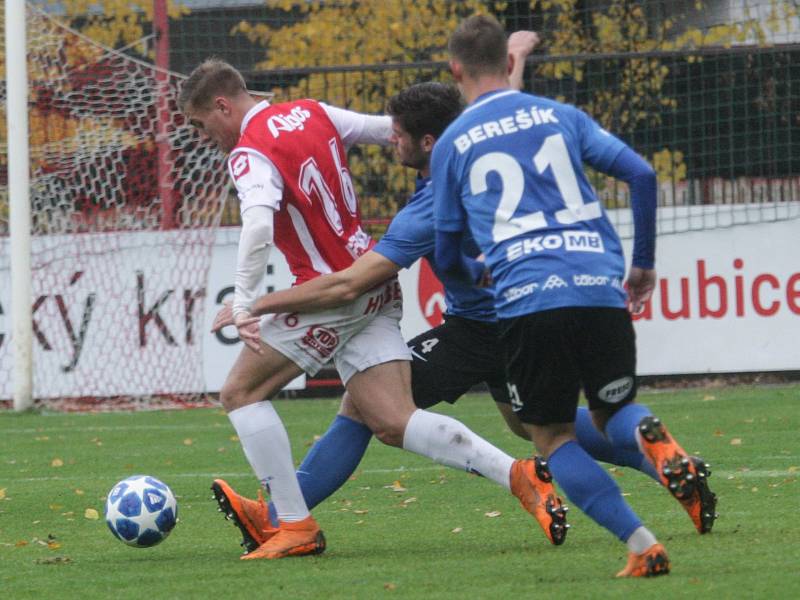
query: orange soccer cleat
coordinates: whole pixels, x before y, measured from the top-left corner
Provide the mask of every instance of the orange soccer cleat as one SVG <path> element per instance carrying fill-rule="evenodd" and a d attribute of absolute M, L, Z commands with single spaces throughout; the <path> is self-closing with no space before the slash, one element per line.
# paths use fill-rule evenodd
<path fill-rule="evenodd" d="M 246 554 L 255 550 L 279 532 L 277 528 L 272 526 L 269 519 L 267 506 L 260 489 L 257 500 L 249 499 L 236 493 L 228 483 L 221 479 L 215 479 L 211 488 L 221 512 L 238 527 L 244 540 L 239 544 L 244 547 Z"/>
<path fill-rule="evenodd" d="M 321 554 L 326 548 L 325 538 L 316 521 L 310 515 L 304 519 L 296 522 L 281 522 L 276 534 L 255 550 L 242 556 L 241 560 L 268 559 L 276 559 L 291 556 L 299 556 L 315 554 Z"/>
<path fill-rule="evenodd" d="M 528 512 L 534 516 L 552 544 L 560 545 L 564 542 L 569 526 L 566 522 L 566 513 L 568 509 L 557 495 L 552 482 L 552 477 L 546 462 L 543 458 L 537 456 L 533 459 L 523 459 L 517 460 L 512 464 L 510 479 L 512 493 L 519 499 L 520 503 Z"/>
<path fill-rule="evenodd" d="M 642 419 L 638 428 L 644 453 L 655 467 L 662 483 L 681 504 L 690 516 L 697 530 L 701 535 L 710 532 L 717 517 L 716 508 L 716 496 L 710 489 L 707 479 L 710 474 L 709 465 L 698 457 L 688 455 L 672 437 L 658 418 L 649 416 Z"/>
<path fill-rule="evenodd" d="M 616 577 L 651 577 L 668 574 L 670 571 L 670 561 L 662 544 L 656 543 L 641 554 L 629 553 L 628 561 L 624 569 L 616 574 Z"/>

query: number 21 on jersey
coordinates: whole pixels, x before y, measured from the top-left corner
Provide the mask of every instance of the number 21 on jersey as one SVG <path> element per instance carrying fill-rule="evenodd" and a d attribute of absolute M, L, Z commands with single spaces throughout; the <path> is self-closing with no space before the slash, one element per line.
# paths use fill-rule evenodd
<path fill-rule="evenodd" d="M 498 243 L 527 232 L 548 227 L 544 211 L 536 211 L 514 217 L 524 194 L 525 180 L 523 168 L 516 158 L 506 152 L 491 152 L 482 156 L 472 164 L 469 175 L 472 194 L 477 195 L 488 191 L 488 173 L 495 172 L 500 177 L 502 188 L 499 204 L 495 212 L 492 232 L 493 242 Z M 599 201 L 584 203 L 577 178 L 562 134 L 555 134 L 547 137 L 532 159 L 538 173 L 543 174 L 550 168 L 565 208 L 555 211 L 555 218 L 558 223 L 566 225 L 598 218 L 603 215 Z"/>

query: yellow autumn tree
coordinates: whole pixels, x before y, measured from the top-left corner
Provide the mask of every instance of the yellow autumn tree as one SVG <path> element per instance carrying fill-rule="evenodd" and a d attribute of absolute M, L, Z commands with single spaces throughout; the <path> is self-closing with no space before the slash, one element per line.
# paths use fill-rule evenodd
<path fill-rule="evenodd" d="M 537 71 L 539 77 L 558 79 L 571 78 L 580 84 L 587 77 L 596 77 L 598 81 L 587 86 L 591 90 L 589 99 L 582 107 L 609 130 L 625 135 L 642 128 L 660 126 L 664 114 L 677 108 L 679 100 L 665 91 L 665 83 L 670 73 L 669 62 L 660 57 L 660 52 L 696 50 L 711 47 L 729 48 L 733 44 L 754 39 L 763 44 L 768 30 L 774 32 L 790 26 L 799 13 L 795 0 L 742 0 L 743 19 L 703 29 L 686 25 L 694 20 L 690 17 L 705 11 L 708 3 L 704 0 L 683 4 L 683 11 L 675 11 L 666 18 L 656 18 L 642 0 L 608 0 L 603 9 L 588 12 L 579 10 L 579 0 L 530 0 L 531 9 L 542 13 L 548 30 L 546 52 L 560 59 L 542 64 Z M 665 148 L 651 157 L 657 166 L 660 180 L 678 180 L 686 174 L 682 153 Z M 591 70 L 587 62 L 570 58 L 581 54 L 600 54 L 610 56 L 605 61 L 592 60 Z M 702 60 L 702 55 L 688 56 L 688 62 Z M 604 178 L 594 180 L 599 187 L 604 187 Z M 764 19 L 765 3 L 769 12 Z"/>
<path fill-rule="evenodd" d="M 342 0 L 337 2 L 313 1 L 267 0 L 268 7 L 302 17 L 292 24 L 278 28 L 268 24 L 243 22 L 234 30 L 266 48 L 266 59 L 256 66 L 267 71 L 316 67 L 373 65 L 374 68 L 334 72 L 312 72 L 293 85 L 273 89 L 279 98 L 312 97 L 359 111 L 378 113 L 383 111 L 388 98 L 411 83 L 436 79 L 449 79 L 448 70 L 428 65 L 410 70 L 391 65 L 445 60 L 447 39 L 460 20 L 471 13 L 503 10 L 505 2 L 431 0 L 411 2 L 388 2 L 384 0 Z M 350 165 L 359 187 L 362 209 L 365 216 L 392 215 L 405 198 L 412 174 L 393 160 L 389 149 L 366 147 L 351 152 Z"/>

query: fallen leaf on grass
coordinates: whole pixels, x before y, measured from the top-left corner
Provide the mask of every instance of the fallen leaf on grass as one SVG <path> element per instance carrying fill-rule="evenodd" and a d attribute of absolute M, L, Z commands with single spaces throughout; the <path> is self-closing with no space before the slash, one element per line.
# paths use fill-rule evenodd
<path fill-rule="evenodd" d="M 97 510 L 92 508 L 87 508 L 84 513 L 84 517 L 87 519 L 92 520 L 98 520 L 99 518 L 99 514 Z"/>
<path fill-rule="evenodd" d="M 792 466 L 788 467 L 788 472 L 792 473 L 796 472 L 800 470 L 800 467 L 796 466 Z"/>
<path fill-rule="evenodd" d="M 61 556 L 54 556 L 56 557 L 41 558 L 33 560 L 35 564 L 51 565 L 52 564 L 66 564 L 71 562 L 71 559 L 69 557 Z"/>
<path fill-rule="evenodd" d="M 354 510 L 353 513 L 358 515 L 367 514 L 368 514 L 369 511 L 367 510 Z"/>
<path fill-rule="evenodd" d="M 463 530 L 463 528 L 461 527 L 457 527 L 453 529 L 452 528 L 451 533 L 457 534 L 462 532 Z"/>
<path fill-rule="evenodd" d="M 383 486 L 385 490 L 386 489 L 390 489 L 395 492 L 403 492 L 407 491 L 407 488 L 403 487 L 399 480 L 395 480 L 391 485 Z"/>
<path fill-rule="evenodd" d="M 62 467 L 64 464 L 63 460 L 59 458 L 54 458 L 51 462 L 51 466 L 54 467 Z"/>
<path fill-rule="evenodd" d="M 740 438 L 732 438 L 730 442 L 731 445 L 741 445 L 742 443 L 742 439 Z"/>
<path fill-rule="evenodd" d="M 712 395 L 706 395 L 701 399 L 704 401 L 712 401 L 716 399 L 716 397 Z"/>
<path fill-rule="evenodd" d="M 81 489 L 75 489 L 74 492 L 75 494 L 81 496 L 82 494 L 83 496 L 85 492 Z"/>
<path fill-rule="evenodd" d="M 5 499 L 6 497 L 6 488 L 0 488 L 0 500 Z"/>
<path fill-rule="evenodd" d="M 24 540 L 19 540 L 15 543 L 15 547 L 23 547 L 28 545 L 28 541 Z"/>
<path fill-rule="evenodd" d="M 191 446 L 193 444 L 193 440 L 191 438 L 187 438 L 183 440 L 183 444 L 187 446 Z"/>
<path fill-rule="evenodd" d="M 63 507 L 63 505 L 54 503 L 49 505 L 50 510 L 57 511 L 57 510 L 61 510 Z"/>
<path fill-rule="evenodd" d="M 385 590 L 393 591 L 394 590 L 397 588 L 397 585 L 393 583 L 387 583 L 383 586 Z"/>
<path fill-rule="evenodd" d="M 484 516 L 491 518 L 499 517 L 502 513 L 499 511 L 492 511 L 484 513 Z"/>
<path fill-rule="evenodd" d="M 410 497 L 402 501 L 403 505 L 407 505 L 409 504 L 417 501 L 417 498 L 415 497 Z"/>

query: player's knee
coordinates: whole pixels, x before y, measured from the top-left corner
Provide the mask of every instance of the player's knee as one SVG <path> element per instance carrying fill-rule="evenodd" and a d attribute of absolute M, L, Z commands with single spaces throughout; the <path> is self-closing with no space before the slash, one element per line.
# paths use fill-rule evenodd
<path fill-rule="evenodd" d="M 226 412 L 230 412 L 249 403 L 247 399 L 247 395 L 244 389 L 240 386 L 234 383 L 225 382 L 225 383 L 220 391 L 220 400 Z"/>
<path fill-rule="evenodd" d="M 372 427 L 371 428 L 375 437 L 381 442 L 387 445 L 395 447 L 402 447 L 405 428 L 399 424 L 395 423 L 384 422 Z"/>

